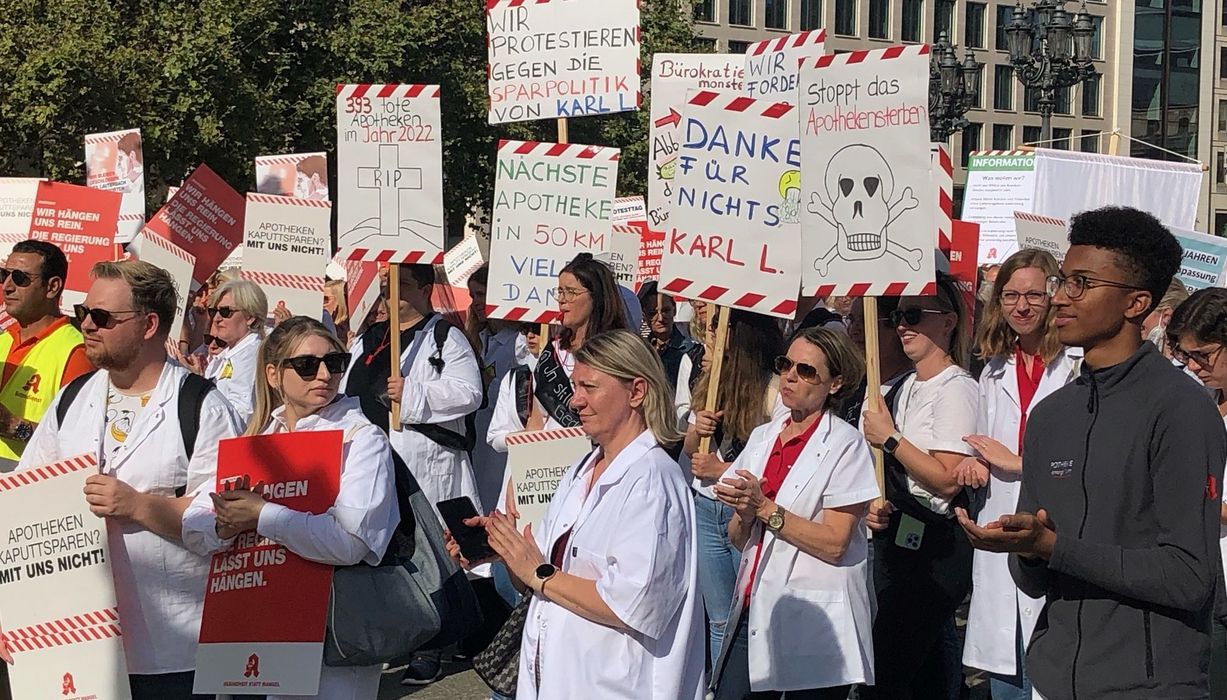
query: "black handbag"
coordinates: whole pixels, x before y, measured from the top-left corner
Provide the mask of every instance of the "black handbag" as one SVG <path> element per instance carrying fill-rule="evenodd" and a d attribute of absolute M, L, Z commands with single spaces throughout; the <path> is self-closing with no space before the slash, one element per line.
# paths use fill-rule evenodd
<path fill-rule="evenodd" d="M 527 617 L 527 613 L 532 596 L 529 592 L 511 612 L 508 618 L 487 647 L 473 659 L 472 667 L 481 679 L 495 692 L 505 696 L 514 696 L 516 692 L 522 639 Z"/>

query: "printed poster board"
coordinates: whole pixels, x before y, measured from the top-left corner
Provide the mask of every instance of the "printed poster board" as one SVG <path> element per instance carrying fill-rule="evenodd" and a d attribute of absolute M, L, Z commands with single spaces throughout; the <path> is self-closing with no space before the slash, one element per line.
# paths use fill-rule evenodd
<path fill-rule="evenodd" d="M 185 309 L 192 290 L 192 273 L 195 267 L 195 256 L 160 236 L 154 235 L 144 240 L 140 253 L 139 258 L 167 271 L 173 280 L 177 296 L 177 306 L 169 337 L 176 340 L 180 339 L 185 316 Z"/>
<path fill-rule="evenodd" d="M 326 152 L 259 156 L 254 160 L 257 193 L 284 196 L 312 200 L 329 200 L 329 188 Z"/>
<path fill-rule="evenodd" d="M 84 141 L 86 178 L 87 186 L 101 190 L 119 192 L 123 195 L 115 241 L 128 244 L 145 224 L 145 201 L 142 140 L 139 128 L 120 131 L 86 135 Z"/>
<path fill-rule="evenodd" d="M 592 443 L 581 427 L 546 431 L 530 431 L 513 433 L 507 436 L 508 455 L 507 468 L 519 514 L 518 526 L 521 530 L 530 523 L 537 530 L 561 479 L 568 469 L 593 450 Z"/>
<path fill-rule="evenodd" d="M 608 249 L 595 257 L 608 265 L 611 270 L 618 285 L 633 291 L 638 291 L 637 283 L 640 273 L 640 259 L 641 237 L 638 229 L 624 224 L 614 224 L 611 229 Z"/>
<path fill-rule="evenodd" d="M 825 55 L 825 29 L 817 29 L 787 36 L 769 39 L 750 44 L 745 53 L 745 69 L 744 94 L 755 99 L 782 101 L 798 106 L 799 65 L 802 60 Z"/>
<path fill-rule="evenodd" d="M 641 100 L 639 0 L 487 0 L 488 91 L 489 101 L 488 120 L 490 124 L 603 114 L 637 110 Z"/>
<path fill-rule="evenodd" d="M 99 471 L 94 455 L 81 455 L 42 467 L 0 477 L 0 587 L 0 656 L 11 654 L 13 664 L 7 668 L 13 698 L 95 698 L 99 700 L 129 700 L 130 694 L 119 614 L 111 569 L 106 521 L 92 514 L 83 494 L 86 479 Z"/>
<path fill-rule="evenodd" d="M 978 244 L 979 225 L 959 220 L 953 220 L 949 264 L 949 273 L 954 280 L 962 295 L 965 309 L 971 310 L 975 308 L 975 298 L 978 281 L 978 267 L 976 263 Z M 971 314 L 967 314 L 967 332 L 971 334 L 974 319 Z"/>
<path fill-rule="evenodd" d="M 1178 228 L 1170 228 L 1184 250 L 1180 269 L 1176 276 L 1192 291 L 1217 286 L 1224 286 L 1224 273 L 1227 268 L 1227 239 Z"/>
<path fill-rule="evenodd" d="M 1058 263 L 1062 262 L 1069 247 L 1067 221 L 1025 212 L 1014 212 L 1018 249 L 1040 249 L 1051 253 Z"/>
<path fill-rule="evenodd" d="M 331 204 L 326 200 L 311 200 L 248 192 L 245 216 L 242 277 L 258 283 L 267 297 L 270 313 L 274 307 L 284 304 L 291 314 L 319 318 L 323 304 L 323 290 L 331 245 Z"/>
<path fill-rule="evenodd" d="M 213 556 L 206 588 L 193 693 L 200 694 L 265 695 L 312 695 L 317 694 L 333 567 L 303 559 L 277 543 L 249 532 L 238 535 L 232 549 Z M 217 488 L 247 475 L 253 485 L 263 481 L 267 500 L 304 513 L 321 514 L 334 505 L 339 490 L 343 431 L 333 430 L 273 434 L 225 439 L 219 443 Z"/>
<path fill-rule="evenodd" d="M 337 238 L 340 258 L 385 262 L 441 264 L 444 251 L 444 214 L 442 192 L 442 168 L 440 90 L 438 85 L 356 85 L 338 85 L 336 93 L 338 185 Z"/>
<path fill-rule="evenodd" d="M 644 197 L 618 197 L 614 201 L 611 219 L 614 223 L 623 223 L 637 221 L 642 221 L 646 219 L 646 206 Z"/>
<path fill-rule="evenodd" d="M 1014 227 L 1014 211 L 1033 212 L 1035 196 L 1035 153 L 1019 151 L 971 152 L 967 168 L 967 181 L 962 210 L 962 220 L 980 224 L 978 265 L 999 264 L 1018 249 L 1018 237 Z"/>
<path fill-rule="evenodd" d="M 39 184 L 43 180 L 39 178 L 16 178 L 0 177 L 0 260 L 6 258 L 14 244 L 29 237 L 30 226 Z"/>
<path fill-rule="evenodd" d="M 645 223 L 631 225 L 638 230 L 640 235 L 639 270 L 635 288 L 637 292 L 646 282 L 659 280 L 661 260 L 663 255 L 665 236 L 664 232 L 651 231 Z M 688 304 L 683 306 L 689 308 Z"/>
<path fill-rule="evenodd" d="M 380 296 L 379 263 L 366 261 L 344 261 L 346 272 L 346 300 L 350 318 L 350 328 L 356 331 L 367 318 Z"/>
<path fill-rule="evenodd" d="M 682 148 L 678 157 L 678 188 L 668 226 L 660 268 L 661 291 L 685 298 L 791 319 L 795 313 L 801 278 L 801 235 L 800 220 L 801 146 L 795 134 L 795 108 L 787 103 L 757 100 L 729 93 L 692 91 L 683 110 Z"/>
<path fill-rule="evenodd" d="M 935 293 L 935 209 L 937 198 L 931 173 L 928 108 L 929 46 L 912 45 L 818 57 L 801 65 L 801 92 L 802 158 L 807 165 L 800 176 L 803 193 L 803 290 L 815 297 L 926 294 Z"/>
<path fill-rule="evenodd" d="M 489 278 L 486 309 L 488 318 L 543 323 L 553 322 L 559 316 L 556 295 L 559 271 L 579 253 L 599 254 L 609 247 L 612 205 L 616 186 L 619 150 L 605 147 L 502 140 L 499 145 L 492 219 Z"/>
<path fill-rule="evenodd" d="M 465 238 L 445 254 L 444 261 L 444 268 L 447 280 L 450 285 L 457 287 L 464 287 L 469 279 L 485 262 L 477 236 L 471 236 Z"/>
<path fill-rule="evenodd" d="M 95 263 L 115 259 L 114 237 L 120 210 L 122 195 L 118 192 L 101 190 L 64 183 L 47 181 L 39 184 L 29 234 L 30 239 L 49 242 L 57 246 L 64 252 L 69 264 L 65 290 L 61 298 L 61 308 L 66 311 L 84 300 L 92 283 L 91 270 Z"/>

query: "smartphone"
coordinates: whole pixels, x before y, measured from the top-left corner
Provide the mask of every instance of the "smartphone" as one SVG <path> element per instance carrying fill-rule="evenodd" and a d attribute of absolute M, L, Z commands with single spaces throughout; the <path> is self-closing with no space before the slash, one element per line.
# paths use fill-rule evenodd
<path fill-rule="evenodd" d="M 459 546 L 463 557 L 473 563 L 496 556 L 494 550 L 490 547 L 486 530 L 482 527 L 465 524 L 465 520 L 480 516 L 470 497 L 461 497 L 438 502 L 436 505 L 446 525 Z"/>

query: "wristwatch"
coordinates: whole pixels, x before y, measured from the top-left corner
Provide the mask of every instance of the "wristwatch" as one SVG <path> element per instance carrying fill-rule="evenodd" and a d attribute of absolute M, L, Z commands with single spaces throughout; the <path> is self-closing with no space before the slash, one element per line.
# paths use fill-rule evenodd
<path fill-rule="evenodd" d="M 904 437 L 901 433 L 895 432 L 883 442 L 882 450 L 888 454 L 893 454 L 896 450 Z"/>
<path fill-rule="evenodd" d="M 557 574 L 559 569 L 551 563 L 543 563 L 536 568 L 535 572 L 535 576 L 538 582 L 537 590 L 542 591 L 545 582 L 549 580 Z"/>
<path fill-rule="evenodd" d="M 19 420 L 13 429 L 12 437 L 23 442 L 28 442 L 32 436 L 34 431 L 34 425 L 28 421 Z"/>
<path fill-rule="evenodd" d="M 777 506 L 777 510 L 768 517 L 766 524 L 767 529 L 774 533 L 778 533 L 783 528 L 785 520 L 784 517 L 785 509 L 781 506 Z"/>

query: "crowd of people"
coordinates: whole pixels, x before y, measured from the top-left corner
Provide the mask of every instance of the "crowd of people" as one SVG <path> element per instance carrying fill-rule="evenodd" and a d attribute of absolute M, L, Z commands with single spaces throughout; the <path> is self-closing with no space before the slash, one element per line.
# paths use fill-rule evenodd
<path fill-rule="evenodd" d="M 96 264 L 92 288 L 70 318 L 59 313 L 68 261 L 51 243 L 19 242 L 0 271 L 6 309 L 16 322 L 0 339 L 0 470 L 27 469 L 86 452 L 100 458 L 83 496 L 107 529 L 132 694 L 137 700 L 191 698 L 208 559 L 251 530 L 306 559 L 339 567 L 380 563 L 404 514 L 397 498 L 397 464 L 406 465 L 430 503 L 470 498 L 492 555 L 470 562 L 449 531 L 443 538 L 483 604 L 484 624 L 456 632 L 457 645 L 413 650 L 400 682 L 420 686 L 440 678 L 445 652 L 474 658 L 496 638 L 518 645 L 509 687 L 492 690 L 492 698 L 822 699 L 955 700 L 964 692 L 964 666 L 987 673 L 993 698 L 1227 698 L 1227 598 L 1223 588 L 1227 517 L 1222 481 L 1227 454 L 1227 289 L 1188 290 L 1175 278 L 1183 253 L 1173 236 L 1150 214 L 1111 206 L 1072 218 L 1066 259 L 1022 249 L 986 273 L 974 309 L 951 278 L 939 271 L 935 295 L 877 299 L 878 343 L 869 349 L 861 300 L 801 298 L 794 322 L 672 298 L 649 283 L 634 295 L 592 254 L 576 256 L 557 276 L 558 323 L 552 327 L 487 318 L 485 269 L 468 278 L 468 310 L 437 308 L 443 273 L 430 265 L 401 265 L 366 319 L 349 317 L 344 280 L 329 281 L 320 318 L 292 317 L 239 275 L 221 272 L 187 301 L 183 337 L 167 338 L 180 303 L 168 272 L 134 259 Z M 219 439 L 320 429 L 344 431 L 340 492 L 327 513 L 302 513 L 268 501 L 249 483 L 221 491 L 215 487 Z M 519 431 L 581 427 L 593 449 L 565 472 L 538 527 L 524 527 L 507 463 L 508 436 Z M 369 700 L 377 695 L 382 666 L 330 666 L 321 661 L 320 699 Z M 965 634 L 956 629 L 956 611 L 970 599 Z M 880 392 L 870 393 L 868 364 L 877 364 Z"/>

